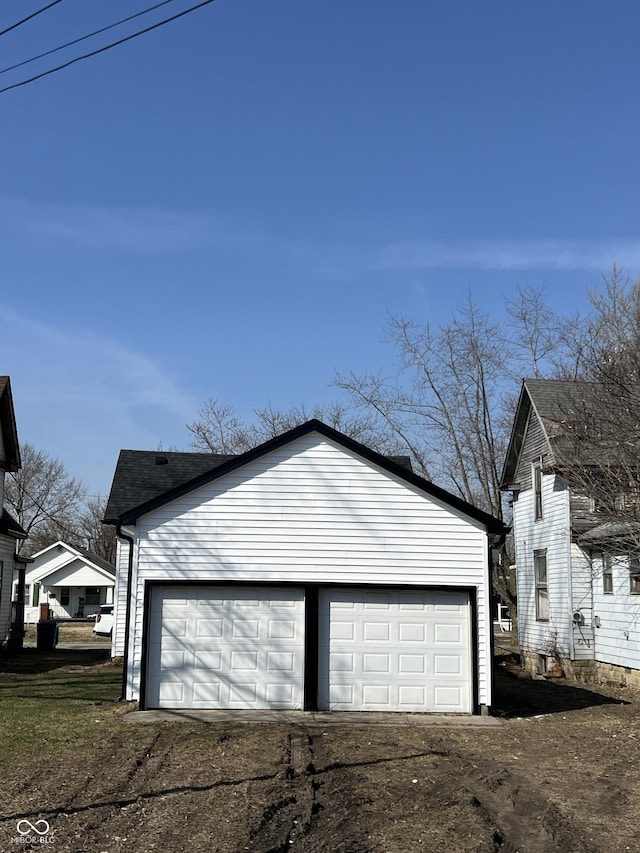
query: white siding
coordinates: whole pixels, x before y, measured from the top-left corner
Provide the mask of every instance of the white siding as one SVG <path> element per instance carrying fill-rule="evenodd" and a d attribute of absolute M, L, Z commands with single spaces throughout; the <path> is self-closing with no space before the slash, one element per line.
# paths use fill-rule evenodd
<path fill-rule="evenodd" d="M 572 641 L 571 606 L 569 572 L 570 551 L 571 547 L 569 520 L 569 490 L 559 477 L 551 474 L 543 476 L 543 518 L 534 522 L 533 490 L 529 489 L 520 493 L 514 504 L 514 534 L 516 550 L 519 636 L 520 646 L 523 650 L 547 654 L 554 643 L 567 656 L 571 653 Z M 549 622 L 536 620 L 536 610 L 534 572 L 534 551 L 546 549 L 549 602 Z"/>
<path fill-rule="evenodd" d="M 629 566 L 628 556 L 623 554 L 612 557 L 613 594 L 604 594 L 601 577 L 601 557 L 598 557 L 598 568 L 595 573 L 594 586 L 594 616 L 599 617 L 600 627 L 594 628 L 596 661 L 640 669 L 640 595 L 630 593 Z"/>
<path fill-rule="evenodd" d="M 113 585 L 113 578 L 110 578 L 106 572 L 100 572 L 79 560 L 77 560 L 72 563 L 59 569 L 55 572 L 42 580 L 43 586 L 50 587 L 104 587 Z"/>
<path fill-rule="evenodd" d="M 65 565 L 78 556 L 77 552 L 68 548 L 68 546 L 61 544 L 55 544 L 35 555 L 33 563 L 27 567 L 26 582 L 32 582 L 44 575 L 54 571 L 55 569 Z"/>
<path fill-rule="evenodd" d="M 138 698 L 145 582 L 170 580 L 314 583 L 472 587 L 476 589 L 478 638 L 479 704 L 490 704 L 490 601 L 487 587 L 487 540 L 485 527 L 313 432 L 143 516 L 136 527 L 137 560 L 135 610 L 133 615 L 129 698 Z M 118 586 L 119 622 L 124 618 L 120 580 Z"/>
<path fill-rule="evenodd" d="M 577 544 L 573 543 L 571 547 L 571 574 L 572 613 L 580 611 L 585 624 L 573 623 L 573 660 L 594 660 L 594 644 L 592 594 L 593 587 L 592 576 L 594 568 L 590 559 Z"/>
<path fill-rule="evenodd" d="M 123 657 L 125 648 L 125 629 L 129 550 L 131 546 L 128 540 L 118 539 L 117 543 L 116 564 L 116 576 L 114 592 L 114 627 L 112 633 L 112 646 L 111 653 L 112 657 Z"/>

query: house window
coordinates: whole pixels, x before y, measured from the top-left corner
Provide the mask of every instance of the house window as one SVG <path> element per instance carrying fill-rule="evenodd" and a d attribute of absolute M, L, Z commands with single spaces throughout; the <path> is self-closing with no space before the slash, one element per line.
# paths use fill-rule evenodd
<path fill-rule="evenodd" d="M 534 506 L 535 520 L 539 520 L 543 518 L 542 495 L 542 468 L 540 464 L 534 464 L 533 469 Z"/>
<path fill-rule="evenodd" d="M 613 594 L 613 583 L 612 560 L 610 553 L 603 553 L 603 569 L 602 573 L 603 589 L 604 594 Z"/>
<path fill-rule="evenodd" d="M 631 556 L 629 561 L 630 583 L 630 594 L 640 594 L 640 557 L 636 556 Z"/>
<path fill-rule="evenodd" d="M 67 586 L 66 588 L 61 588 L 60 595 L 60 604 L 64 606 L 68 606 L 70 599 L 70 590 Z"/>
<path fill-rule="evenodd" d="M 24 590 L 24 601 L 27 606 L 29 602 L 30 590 L 30 584 L 25 583 Z M 14 591 L 14 601 L 18 601 L 18 584 L 16 583 Z"/>
<path fill-rule="evenodd" d="M 85 605 L 100 605 L 100 588 L 96 587 L 87 587 L 85 590 Z"/>
<path fill-rule="evenodd" d="M 536 604 L 536 619 L 539 621 L 549 621 L 548 581 L 547 580 L 547 567 L 546 550 L 534 551 L 535 600 Z"/>

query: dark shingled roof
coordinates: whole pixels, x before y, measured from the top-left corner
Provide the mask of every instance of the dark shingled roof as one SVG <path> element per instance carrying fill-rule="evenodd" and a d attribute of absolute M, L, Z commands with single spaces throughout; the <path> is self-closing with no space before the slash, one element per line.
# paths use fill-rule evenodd
<path fill-rule="evenodd" d="M 567 423 L 584 420 L 588 414 L 593 414 L 607 397 L 607 390 L 597 383 L 582 381 L 527 379 L 524 383 L 537 413 L 545 425 L 551 437 L 560 432 Z"/>
<path fill-rule="evenodd" d="M 78 551 L 85 557 L 97 566 L 102 568 L 115 576 L 115 565 L 100 557 L 91 551 L 85 549 L 79 548 Z"/>
<path fill-rule="evenodd" d="M 18 539 L 25 539 L 27 534 L 17 521 L 13 518 L 7 510 L 4 508 L 0 517 L 0 534 L 6 535 Z"/>
<path fill-rule="evenodd" d="M 551 464 L 559 468 L 567 463 L 584 465 L 601 464 L 606 450 L 602 442 L 588 439 L 583 435 L 578 436 L 572 427 L 577 423 L 584 427 L 604 404 L 605 392 L 597 383 L 564 380 L 524 379 L 515 417 L 501 481 L 501 488 L 509 489 L 513 482 L 530 414 L 532 410 L 540 421 L 547 441 Z"/>
<path fill-rule="evenodd" d="M 181 486 L 211 471 L 222 464 L 234 459 L 234 455 L 222 455 L 210 453 L 202 453 L 126 450 L 120 452 L 105 513 L 105 522 L 116 524 L 123 514 Z"/>
<path fill-rule="evenodd" d="M 315 431 L 398 476 L 429 494 L 484 524 L 491 533 L 503 534 L 505 528 L 501 521 L 413 473 L 409 458 L 405 456 L 385 457 L 314 418 L 269 441 L 238 456 L 197 453 L 121 450 L 103 522 L 111 524 L 127 524 L 149 511 L 310 432 Z"/>

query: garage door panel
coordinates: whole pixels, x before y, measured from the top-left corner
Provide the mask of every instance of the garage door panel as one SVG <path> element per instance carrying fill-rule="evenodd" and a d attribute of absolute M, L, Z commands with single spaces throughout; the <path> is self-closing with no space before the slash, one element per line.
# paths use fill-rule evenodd
<path fill-rule="evenodd" d="M 232 637 L 237 638 L 243 638 L 245 637 L 254 639 L 259 637 L 259 620 L 255 619 L 250 619 L 234 618 L 232 624 Z"/>
<path fill-rule="evenodd" d="M 195 631 L 196 637 L 211 638 L 221 638 L 223 635 L 223 622 L 221 619 L 197 618 L 196 620 Z"/>
<path fill-rule="evenodd" d="M 275 590 L 271 588 L 211 587 L 195 587 L 187 589 L 157 586 L 152 591 L 150 608 L 146 707 L 189 708 L 301 708 L 303 699 L 304 651 L 304 594 L 302 589 Z"/>
<path fill-rule="evenodd" d="M 470 623 L 469 595 L 465 592 L 368 590 L 351 588 L 325 590 L 321 592 L 319 609 L 320 617 L 319 704 L 322 709 L 410 711 L 471 712 Z"/>
<path fill-rule="evenodd" d="M 426 638 L 426 625 L 423 623 L 400 623 L 398 626 L 398 638 L 401 643 L 424 643 Z"/>
<path fill-rule="evenodd" d="M 434 625 L 434 635 L 435 643 L 440 644 L 445 644 L 449 643 L 459 645 L 462 641 L 462 630 L 463 626 L 458 624 L 445 624 L 439 623 Z"/>
<path fill-rule="evenodd" d="M 272 619 L 269 621 L 268 632 L 268 637 L 271 639 L 276 639 L 289 640 L 295 639 L 297 624 L 294 620 L 278 620 Z"/>
<path fill-rule="evenodd" d="M 409 686 L 399 685 L 398 692 L 398 703 L 401 710 L 406 711 L 413 709 L 416 706 L 425 706 L 427 703 L 427 692 L 425 686 Z"/>
<path fill-rule="evenodd" d="M 425 656 L 419 652 L 415 654 L 400 654 L 398 657 L 398 670 L 399 674 L 408 673 L 417 673 L 424 674 L 426 671 L 426 663 Z"/>

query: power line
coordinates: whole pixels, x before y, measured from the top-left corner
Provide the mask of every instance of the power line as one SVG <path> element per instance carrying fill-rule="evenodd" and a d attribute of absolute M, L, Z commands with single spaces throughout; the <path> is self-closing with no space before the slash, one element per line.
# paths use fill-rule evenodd
<path fill-rule="evenodd" d="M 176 20 L 215 1 L 213 0 L 202 0 L 202 2 L 190 7 L 183 11 L 123 38 L 93 51 L 70 60 L 56 67 L 50 69 L 32 77 L 13 84 L 0 89 L 0 94 L 4 93 L 8 91 L 31 83 L 51 74 L 55 73 L 83 60 L 90 58 L 120 45 Z M 61 0 L 55 0 L 55 2 L 61 2 Z"/>
<path fill-rule="evenodd" d="M 0 70 L 0 74 L 13 70 L 76 44 L 121 25 L 142 16 L 163 6 L 176 0 L 161 0 L 163 1 L 141 11 L 75 39 L 25 60 Z"/>
<path fill-rule="evenodd" d="M 10 26 L 1 31 L 0 32 L 0 37 L 13 30 L 61 2 L 63 0 L 54 0 L 52 2 Z"/>

